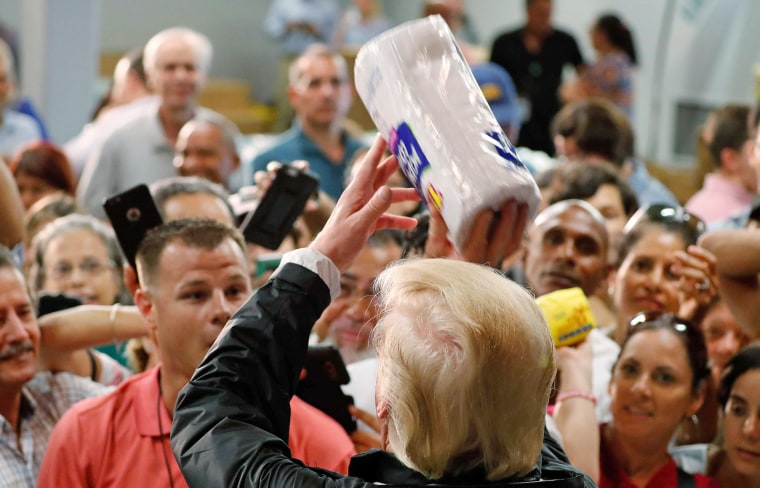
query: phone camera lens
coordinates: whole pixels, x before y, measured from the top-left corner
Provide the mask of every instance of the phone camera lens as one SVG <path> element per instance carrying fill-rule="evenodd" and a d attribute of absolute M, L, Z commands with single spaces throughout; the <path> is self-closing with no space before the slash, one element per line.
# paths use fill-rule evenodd
<path fill-rule="evenodd" d="M 127 220 L 131 222 L 136 222 L 140 219 L 141 215 L 141 213 L 139 209 L 134 207 L 127 210 L 126 215 Z"/>

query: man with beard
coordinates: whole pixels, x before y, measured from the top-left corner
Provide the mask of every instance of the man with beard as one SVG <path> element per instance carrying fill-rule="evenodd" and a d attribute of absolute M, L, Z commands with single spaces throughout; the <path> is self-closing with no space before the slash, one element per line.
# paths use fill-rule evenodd
<path fill-rule="evenodd" d="M 0 245 L 0 427 L 0 476 L 3 486 L 24 487 L 34 487 L 49 437 L 57 421 L 73 404 L 83 399 L 105 393 L 108 388 L 75 375 L 64 373 L 37 372 L 40 353 L 40 330 L 24 278 L 16 266 L 10 251 Z"/>
<path fill-rule="evenodd" d="M 254 171 L 265 170 L 270 160 L 288 163 L 298 160 L 308 160 L 310 170 L 320 176 L 320 189 L 334 199 L 338 199 L 345 186 L 344 175 L 357 150 L 363 147 L 361 141 L 353 138 L 341 127 L 350 105 L 351 93 L 345 60 L 325 45 L 314 44 L 292 63 L 289 74 L 288 96 L 296 115 L 296 120 L 292 128 L 283 134 L 275 146 L 259 155 L 253 161 Z"/>

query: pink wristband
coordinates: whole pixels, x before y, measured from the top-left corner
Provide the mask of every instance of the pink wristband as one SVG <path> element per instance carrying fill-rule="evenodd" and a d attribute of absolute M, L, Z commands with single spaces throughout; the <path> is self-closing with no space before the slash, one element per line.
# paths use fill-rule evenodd
<path fill-rule="evenodd" d="M 558 395 L 556 399 L 556 403 L 560 403 L 566 400 L 574 398 L 581 398 L 590 401 L 595 407 L 597 403 L 596 397 L 590 392 L 579 390 L 568 390 L 570 391 L 563 392 Z"/>

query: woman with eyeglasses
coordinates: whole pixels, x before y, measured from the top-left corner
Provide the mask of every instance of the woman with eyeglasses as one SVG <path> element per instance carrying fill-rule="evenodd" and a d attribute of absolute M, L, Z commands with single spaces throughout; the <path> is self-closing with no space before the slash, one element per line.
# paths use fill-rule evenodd
<path fill-rule="evenodd" d="M 689 486 L 700 488 L 721 486 L 705 475 L 690 475 L 678 468 L 668 452 L 668 445 L 681 420 L 695 414 L 703 401 L 706 381 L 709 375 L 704 337 L 695 326 L 670 314 L 643 313 L 636 316 L 631 322 L 618 359 L 614 366 L 610 386 L 612 420 L 600 426 L 600 488 L 625 487 L 658 487 L 663 488 Z"/>
<path fill-rule="evenodd" d="M 726 366 L 719 388 L 719 400 L 723 413 L 723 425 L 724 441 L 721 447 L 710 452 L 708 463 L 708 473 L 721 483 L 722 487 L 742 487 L 747 488 L 760 487 L 760 346 L 756 345 L 745 348 L 730 360 Z"/>
<path fill-rule="evenodd" d="M 29 281 L 37 296 L 63 294 L 74 297 L 87 305 L 113 305 L 119 303 L 123 296 L 121 251 L 112 230 L 93 216 L 73 214 L 55 220 L 46 226 L 32 241 L 34 257 Z M 101 354 L 90 355 L 91 363 L 82 366 L 72 365 L 74 372 L 107 383 L 117 383 L 128 371 L 124 368 L 120 368 Z M 113 346 L 99 348 L 121 363 L 126 363 L 119 351 Z M 105 321 L 103 327 L 110 327 L 109 321 Z M 118 311 L 117 305 L 113 312 Z"/>
<path fill-rule="evenodd" d="M 630 319 L 639 312 L 664 312 L 677 314 L 681 317 L 698 320 L 713 300 L 717 292 L 717 280 L 715 274 L 715 260 L 711 253 L 696 246 L 697 240 L 704 230 L 704 223 L 681 208 L 661 205 L 652 205 L 639 209 L 626 224 L 621 242 L 617 269 L 611 276 L 613 300 L 616 311 L 616 326 L 609 330 L 610 336 L 620 345 L 626 336 Z"/>

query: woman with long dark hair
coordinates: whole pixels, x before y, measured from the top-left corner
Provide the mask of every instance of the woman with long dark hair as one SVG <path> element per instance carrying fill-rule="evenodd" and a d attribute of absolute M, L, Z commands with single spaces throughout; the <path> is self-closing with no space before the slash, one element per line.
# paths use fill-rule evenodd
<path fill-rule="evenodd" d="M 572 101 L 591 98 L 600 98 L 608 100 L 614 104 L 630 117 L 632 113 L 633 103 L 633 72 L 638 60 L 632 34 L 628 26 L 617 16 L 613 14 L 606 14 L 599 17 L 592 26 L 590 33 L 592 44 L 598 58 L 594 63 L 590 64 L 577 82 L 562 88 L 562 95 L 565 101 Z"/>

